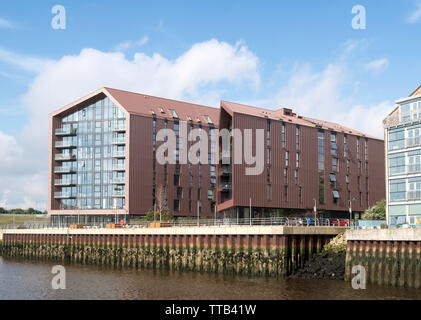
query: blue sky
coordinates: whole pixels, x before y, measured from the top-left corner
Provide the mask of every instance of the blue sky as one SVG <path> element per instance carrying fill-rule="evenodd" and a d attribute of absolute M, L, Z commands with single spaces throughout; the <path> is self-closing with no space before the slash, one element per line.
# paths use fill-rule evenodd
<path fill-rule="evenodd" d="M 46 157 L 33 155 L 46 151 L 47 113 L 103 85 L 217 106 L 220 99 L 248 103 L 269 108 L 289 106 L 306 115 L 342 123 L 377 136 L 381 135 L 381 120 L 393 107 L 393 101 L 409 94 L 420 84 L 421 64 L 419 38 L 421 31 L 421 1 L 411 0 L 357 1 L 197 1 L 0 1 L 0 143 L 9 155 L 9 162 L 0 166 L 0 179 L 7 182 L 21 177 L 24 182 L 32 181 L 34 187 L 27 190 L 25 200 L 12 199 L 13 188 L 0 188 L 0 206 L 2 200 L 26 207 L 45 198 Z M 58 4 L 66 8 L 66 30 L 55 30 L 51 27 L 52 7 Z M 366 30 L 355 30 L 350 26 L 354 16 L 351 11 L 354 5 L 363 5 L 366 9 Z M 118 73 L 119 65 L 140 66 L 126 79 Z M 18 169 L 13 156 L 26 159 L 33 157 Z M 32 145 L 31 155 L 18 146 Z M 217 64 L 223 59 L 222 66 L 202 66 L 208 62 Z M 209 76 L 202 75 L 210 70 L 220 70 Z M 137 65 L 135 53 L 143 62 Z M 30 132 L 42 132 L 34 138 Z M 184 69 L 194 70 L 184 76 Z M 95 51 L 85 51 L 89 47 Z M 361 116 L 366 111 L 369 116 Z"/>

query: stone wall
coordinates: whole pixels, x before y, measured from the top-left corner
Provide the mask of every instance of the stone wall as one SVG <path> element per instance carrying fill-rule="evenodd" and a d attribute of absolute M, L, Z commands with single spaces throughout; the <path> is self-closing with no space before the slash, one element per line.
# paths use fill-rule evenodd
<path fill-rule="evenodd" d="M 335 235 L 323 234 L 319 235 L 301 234 L 259 234 L 255 235 L 233 234 L 228 235 L 220 234 L 109 234 L 84 234 L 80 232 L 76 234 L 45 234 L 40 233 L 34 234 L 27 231 L 18 235 L 11 232 L 3 234 L 3 240 L 0 245 L 0 255 L 7 257 L 18 257 L 64 263 L 105 264 L 120 267 L 143 268 L 165 268 L 175 270 L 187 270 L 249 275 L 282 276 L 289 275 L 302 266 L 315 253 L 319 252 L 323 247 Z"/>

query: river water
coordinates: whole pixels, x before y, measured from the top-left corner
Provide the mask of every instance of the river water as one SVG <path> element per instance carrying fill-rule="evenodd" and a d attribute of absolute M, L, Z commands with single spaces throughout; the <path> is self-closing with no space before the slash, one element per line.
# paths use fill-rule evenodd
<path fill-rule="evenodd" d="M 349 282 L 331 280 L 285 279 L 225 275 L 209 273 L 148 270 L 118 269 L 107 266 L 77 265 L 65 265 L 66 275 L 66 289 L 52 290 L 52 280 L 54 276 L 51 272 L 54 263 L 12 259 L 0 257 L 0 299 L 38 299 L 55 300 L 70 299 L 74 300 L 83 299 L 136 299 L 140 300 L 147 299 L 157 300 L 176 299 L 189 299 L 193 300 L 208 299 L 240 299 L 250 299 L 254 300 L 269 299 L 403 299 L 421 299 L 421 289 L 412 289 L 373 285 L 367 285 L 366 290 L 353 290 Z"/>

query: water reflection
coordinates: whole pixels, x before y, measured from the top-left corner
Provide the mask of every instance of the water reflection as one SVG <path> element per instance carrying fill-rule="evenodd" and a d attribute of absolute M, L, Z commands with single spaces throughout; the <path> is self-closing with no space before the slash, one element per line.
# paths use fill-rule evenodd
<path fill-rule="evenodd" d="M 283 279 L 224 275 L 208 273 L 188 272 L 174 272 L 166 270 L 149 270 L 117 269 L 107 266 L 66 265 L 66 290 L 52 290 L 51 281 L 54 276 L 51 272 L 54 263 L 9 259 L 0 257 L 0 299 L 152 299 L 212 299 L 277 299 L 417 299 L 421 299 L 421 290 L 386 286 L 368 285 L 366 290 L 353 290 L 349 282 L 330 280 Z"/>

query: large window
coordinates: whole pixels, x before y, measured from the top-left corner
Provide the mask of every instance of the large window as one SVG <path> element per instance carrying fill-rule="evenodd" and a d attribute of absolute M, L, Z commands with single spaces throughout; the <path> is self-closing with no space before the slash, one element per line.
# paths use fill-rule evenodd
<path fill-rule="evenodd" d="M 405 147 L 405 132 L 403 128 L 398 128 L 400 129 L 393 129 L 389 130 L 388 137 L 388 149 L 391 150 L 396 150 L 401 149 Z"/>
<path fill-rule="evenodd" d="M 406 200 L 406 180 L 404 179 L 395 179 L 389 181 L 389 188 L 390 200 L 391 202 L 404 201 Z"/>
<path fill-rule="evenodd" d="M 405 153 L 397 153 L 388 156 L 389 171 L 389 175 L 395 175 L 404 174 L 405 172 Z"/>
<path fill-rule="evenodd" d="M 62 119 L 62 127 L 74 132 L 75 136 L 64 136 L 62 140 L 62 154 L 71 156 L 73 161 L 66 161 L 62 162 L 62 168 L 68 168 L 75 172 L 71 175 L 63 174 L 60 178 L 62 184 L 73 184 L 72 188 L 62 187 L 62 193 L 70 193 L 74 199 L 61 199 L 61 209 L 102 209 L 123 208 L 125 201 L 125 134 L 126 122 L 124 112 L 114 104 L 108 97 L 94 103 L 67 116 Z"/>

